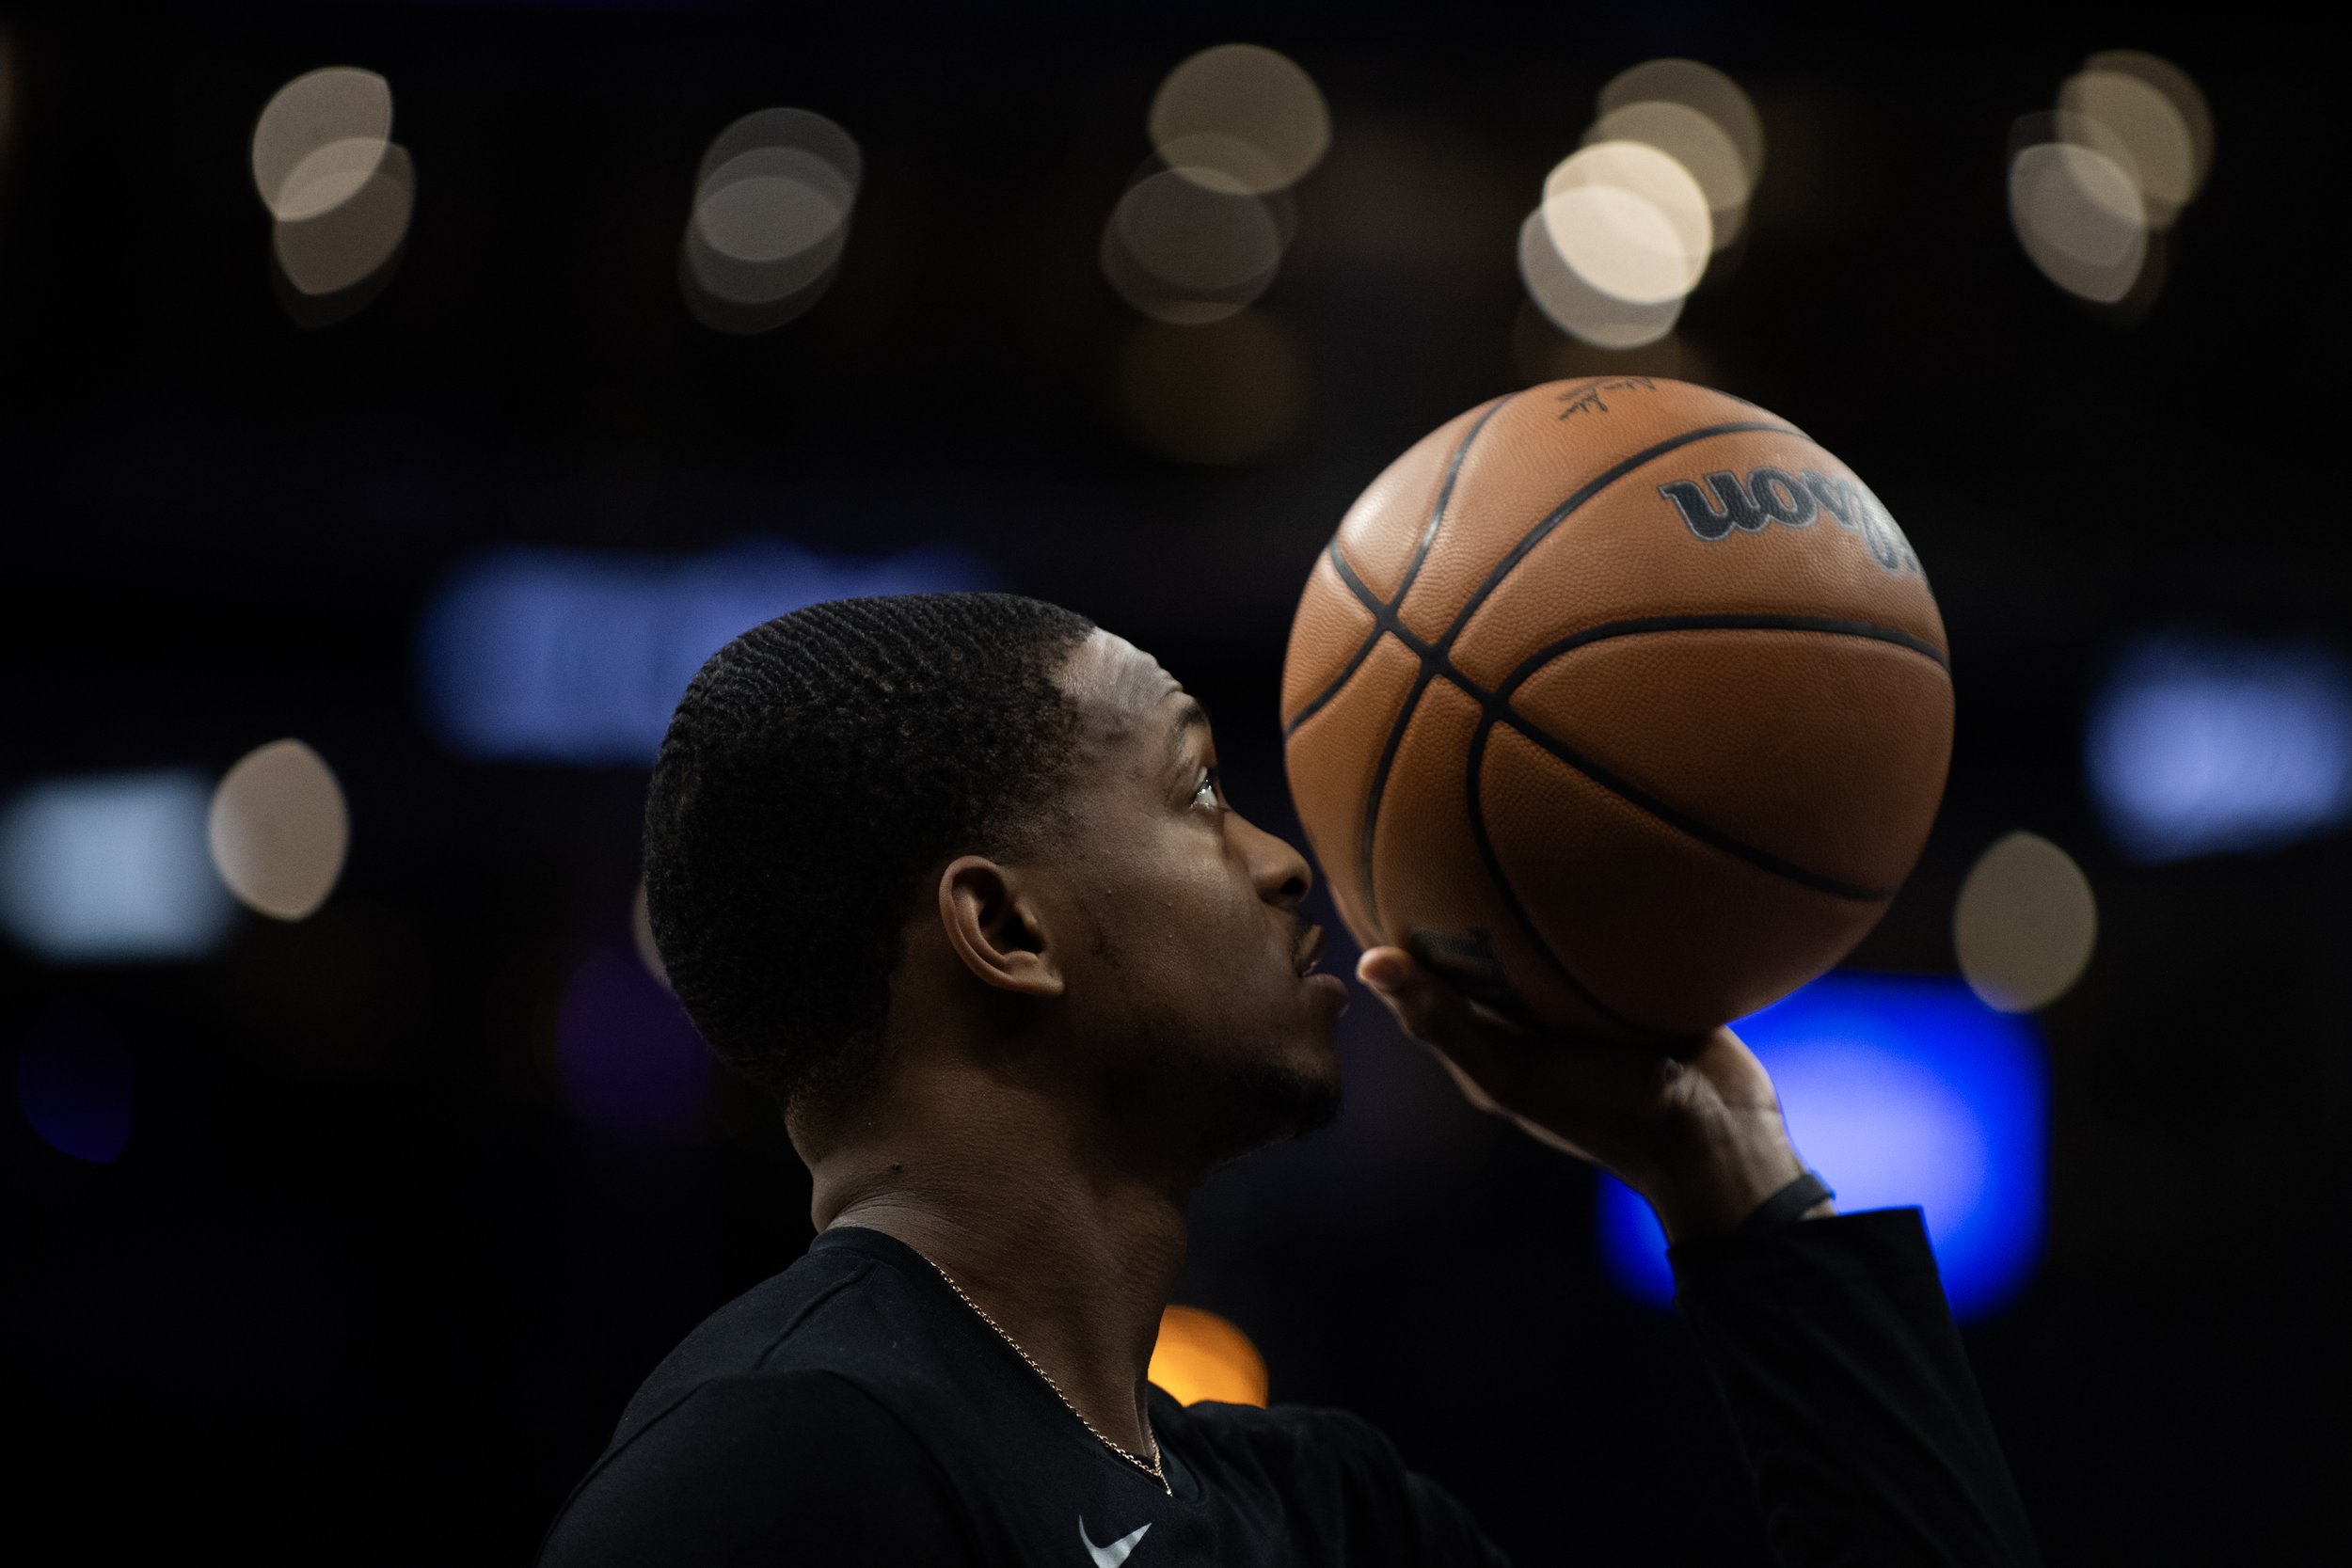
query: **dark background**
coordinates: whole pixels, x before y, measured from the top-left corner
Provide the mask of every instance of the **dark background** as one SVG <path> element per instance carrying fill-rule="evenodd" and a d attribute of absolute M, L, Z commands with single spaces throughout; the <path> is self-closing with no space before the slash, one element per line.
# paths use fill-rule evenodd
<path fill-rule="evenodd" d="M 2277 1561 L 2332 1513 L 2344 1477 L 2343 1297 L 2322 1287 L 2343 1249 L 2352 853 L 2343 839 L 2145 869 L 2106 849 L 2078 776 L 2083 707 L 2121 639 L 2153 626 L 2340 636 L 2352 559 L 2336 420 L 2342 92 L 2318 52 L 2231 10 L 2195 26 L 2047 8 L 1849 24 L 1737 6 L 1553 6 L 1538 19 L 1458 8 L 957 8 L 863 7 L 394 6 L 20 8 L 1 17 L 16 84 L 0 151 L 0 480 L 9 664 L 0 788 L 56 773 L 191 763 L 215 773 L 262 740 L 300 735 L 337 768 L 355 828 L 335 897 L 300 925 L 250 918 L 205 962 L 68 969 L 0 949 L 0 1040 L 72 1019 L 127 1046 L 138 1075 L 135 1134 L 112 1164 L 80 1164 L 7 1120 L 9 1402 L 18 1560 L 138 1560 L 205 1547 L 242 1560 L 524 1559 L 646 1370 L 709 1309 L 796 1257 L 808 1235 L 805 1174 L 756 1098 L 726 1085 L 698 1136 L 614 1139 L 567 1119 L 549 1064 L 556 997 L 584 957 L 626 949 L 644 770 L 469 763 L 434 739 L 411 672 L 413 624 L 435 583 L 471 549 L 513 541 L 684 551 L 765 533 L 850 553 L 948 543 L 1138 641 L 1213 704 L 1238 806 L 1291 835 L 1274 713 L 1283 639 L 1304 571 L 1358 489 L 1426 429 L 1532 374 L 1513 242 L 1549 166 L 1574 146 L 1600 83 L 1644 57 L 1688 53 L 1730 71 L 1757 99 L 1771 150 L 1738 266 L 1686 311 L 1680 369 L 1797 420 L 1872 481 L 1927 562 L 1952 636 L 1961 713 L 1949 793 L 1924 860 L 1854 966 L 1950 974 L 1950 902 L 1975 855 L 2013 827 L 2066 845 L 2100 894 L 2102 945 L 2083 983 L 2042 1017 L 2054 1086 L 2047 1254 L 2026 1296 L 1968 1332 L 1979 1375 L 2052 1560 Z M 1265 1351 L 1278 1397 L 1359 1409 L 1528 1562 L 1760 1561 L 1763 1541 L 1728 1433 L 1674 1320 L 1613 1294 L 1593 1260 L 1590 1175 L 1463 1108 L 1437 1072 L 1362 1002 L 1342 1024 L 1352 1105 L 1332 1132 L 1236 1166 L 1205 1192 L 1180 1298 L 1232 1316 Z M 1333 110 L 1332 151 L 1299 188 L 1300 233 L 1262 308 L 1304 368 L 1297 428 L 1254 463 L 1200 467 L 1155 455 L 1120 416 L 1116 366 L 1147 325 L 1104 283 L 1095 250 L 1164 72 L 1196 49 L 1239 38 L 1284 50 L 1316 76 Z M 2006 135 L 2096 48 L 2162 53 L 2201 84 L 2219 129 L 2213 178 L 2168 240 L 2162 293 L 2134 320 L 2070 300 L 2025 260 L 2005 210 Z M 244 154 L 258 108 L 292 75 L 342 62 L 389 76 L 420 187 L 406 250 L 382 296 L 345 323 L 305 330 L 280 309 Z M 806 317 L 748 340 L 697 326 L 679 299 L 675 248 L 701 149 L 735 116 L 775 103 L 818 108 L 861 139 L 867 170 L 843 274 Z M 1551 344 L 1547 373 L 1656 362 Z"/>

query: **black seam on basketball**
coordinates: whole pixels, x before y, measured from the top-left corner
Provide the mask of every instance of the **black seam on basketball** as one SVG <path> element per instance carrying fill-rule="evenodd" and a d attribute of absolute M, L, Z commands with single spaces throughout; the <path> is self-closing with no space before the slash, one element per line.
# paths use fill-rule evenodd
<path fill-rule="evenodd" d="M 1634 618 L 1600 625 L 1564 638 L 1529 656 L 1503 682 L 1497 692 L 1506 698 L 1541 666 L 1565 653 L 1591 643 L 1621 638 L 1677 631 L 1738 630 L 1787 630 L 1876 641 L 1900 647 L 1929 659 L 1948 673 L 1948 660 L 1941 649 L 1909 632 L 1873 623 L 1790 615 L 1729 613 L 1725 614 L 1686 614 Z"/>
<path fill-rule="evenodd" d="M 1368 795 L 1359 851 L 1359 882 L 1367 917 L 1375 932 L 1378 928 L 1378 903 L 1373 877 L 1374 839 L 1385 785 L 1413 712 L 1436 673 L 1425 660 L 1385 742 Z"/>
<path fill-rule="evenodd" d="M 1286 743 L 1300 727 L 1335 698 L 1373 652 L 1383 633 L 1383 628 L 1375 622 L 1375 627 L 1327 689 L 1304 707 L 1283 726 L 1282 737 Z"/>
<path fill-rule="evenodd" d="M 1369 797 L 1359 863 L 1366 907 L 1376 915 L 1377 903 L 1371 892 L 1373 834 L 1387 779 L 1406 728 L 1431 679 L 1445 678 L 1479 704 L 1491 719 L 1502 719 L 1603 788 L 1692 837 L 1783 878 L 1835 895 L 1867 901 L 1884 901 L 1896 891 L 1862 887 L 1807 870 L 1684 815 L 1575 752 L 1519 713 L 1509 703 L 1513 692 L 1551 658 L 1581 645 L 1615 637 L 1690 629 L 1795 629 L 1881 640 L 1936 659 L 1934 648 L 1893 628 L 1818 618 L 1752 615 L 1652 617 L 1606 624 L 1555 641 L 1524 661 L 1492 692 L 1459 670 L 1446 656 L 1407 630 L 1334 552 L 1334 562 L 1344 582 L 1382 621 L 1373 640 L 1392 633 L 1419 657 L 1422 668 L 1385 744 Z"/>
<path fill-rule="evenodd" d="M 1385 604 L 1358 578 L 1341 551 L 1336 534 L 1326 548 L 1329 559 L 1350 591 L 1375 615 L 1375 627 L 1331 682 L 1283 726 L 1285 739 L 1336 696 L 1374 650 L 1384 628 L 1382 611 L 1403 604 L 1438 532 L 1470 445 L 1492 418 L 1520 394 L 1512 393 L 1494 400 L 1458 443 L 1449 464 L 1427 523 L 1395 593 Z"/>
<path fill-rule="evenodd" d="M 1527 555 L 1571 515 L 1622 477 L 1661 456 L 1715 436 L 1750 432 L 1801 435 L 1778 420 L 1732 421 L 1691 430 L 1651 446 L 1625 459 L 1586 483 L 1538 523 L 1501 560 L 1458 612 L 1448 628 L 1434 645 L 1439 653 L 1447 652 L 1484 603 Z"/>
<path fill-rule="evenodd" d="M 1496 399 L 1466 433 L 1453 455 L 1430 515 L 1394 594 L 1388 601 L 1391 607 L 1402 606 L 1439 531 L 1458 478 L 1473 442 L 1488 422 L 1520 394 L 1514 393 Z"/>
<path fill-rule="evenodd" d="M 1508 706 L 1507 700 L 1493 698 L 1490 718 L 1511 725 L 1532 742 L 1606 790 L 1693 839 L 1785 879 L 1836 896 L 1865 902 L 1884 902 L 1893 896 L 1898 888 L 1870 888 L 1827 877 L 1767 852 L 1698 821 L 1589 760 Z"/>
<path fill-rule="evenodd" d="M 1484 714 L 1469 748 L 1466 782 L 1466 803 L 1474 844 L 1494 890 L 1525 936 L 1566 987 L 1597 1014 L 1621 1026 L 1633 1029 L 1642 1028 L 1603 1003 L 1569 969 L 1534 925 L 1518 896 L 1491 842 L 1484 816 L 1481 791 L 1483 761 L 1488 738 L 1499 716 L 1490 708 Z"/>
<path fill-rule="evenodd" d="M 1486 691 L 1453 665 L 1449 651 L 1477 611 L 1523 560 L 1565 520 L 1619 479 L 1667 453 L 1717 436 L 1766 431 L 1810 440 L 1802 432 L 1776 420 L 1729 421 L 1689 431 L 1629 456 L 1585 483 L 1529 531 L 1489 573 L 1434 644 L 1406 628 L 1398 613 L 1405 591 L 1391 604 L 1371 592 L 1332 541 L 1327 553 L 1343 584 L 1375 616 L 1375 627 L 1343 676 L 1351 675 L 1384 634 L 1393 635 L 1417 657 L 1421 669 L 1388 733 L 1369 791 L 1359 853 L 1359 882 L 1367 918 L 1376 933 L 1380 918 L 1373 874 L 1375 836 L 1387 781 L 1418 704 L 1433 679 L 1442 676 L 1466 692 L 1486 710 L 1472 757 L 1482 754 L 1491 724 L 1506 721 L 1533 742 L 1598 785 L 1687 836 L 1802 886 L 1857 901 L 1884 902 L 1898 890 L 1867 888 L 1822 876 L 1707 826 L 1584 758 L 1511 708 L 1506 696 Z M 1470 807 L 1474 834 L 1499 891 L 1565 982 L 1605 1017 L 1632 1027 L 1579 983 L 1526 921 L 1486 839 L 1482 813 L 1473 798 Z M 1917 640 L 1868 623 L 1833 623 L 1788 629 L 1838 630 L 1910 646 Z M 1626 621 L 1613 626 L 1663 630 L 1676 627 Z M 1805 618 L 1697 618 L 1703 620 L 1793 621 Z M 1912 650 L 1945 662 L 1929 644 L 1920 643 Z M 1286 729 L 1286 736 L 1321 703 L 1321 699 Z M 1596 641 L 1604 626 L 1579 637 Z M 1530 673 L 1523 665 L 1513 685 Z"/>
<path fill-rule="evenodd" d="M 1435 660 L 1437 672 L 1468 685 L 1468 677 L 1460 674 L 1447 658 L 1402 621 L 1399 608 L 1379 599 L 1338 552 L 1335 546 L 1330 558 L 1343 583 L 1375 616 L 1377 624 L 1375 637 L 1382 633 L 1394 636 L 1425 663 Z"/>

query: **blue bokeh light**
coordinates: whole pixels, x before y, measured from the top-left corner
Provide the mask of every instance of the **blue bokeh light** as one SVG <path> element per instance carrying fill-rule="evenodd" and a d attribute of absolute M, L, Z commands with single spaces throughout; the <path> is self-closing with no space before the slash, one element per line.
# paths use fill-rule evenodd
<path fill-rule="evenodd" d="M 166 769 L 45 780 L 25 787 L 0 815 L 0 920 L 21 942 L 43 958 L 59 963 L 193 958 L 217 948 L 233 926 L 237 907 L 213 866 L 206 836 L 212 786 L 191 770 Z"/>
<path fill-rule="evenodd" d="M 602 765 L 645 765 L 656 753 L 675 704 L 700 665 L 734 636 L 775 615 L 832 598 L 989 587 L 982 564 L 959 551 L 934 550 L 866 560 L 823 556 L 782 541 L 757 539 L 706 555 L 684 556 L 545 547 L 508 547 L 481 555 L 461 568 L 436 595 L 420 627 L 418 653 L 425 706 L 440 736 L 455 750 L 474 757 Z"/>
<path fill-rule="evenodd" d="M 2044 1228 L 2047 1122 L 2046 1071 L 2039 1036 L 2030 1019 L 1989 1009 L 1960 979 L 1833 974 L 1732 1026 L 1761 1059 L 1778 1087 L 1792 1139 L 1801 1156 L 1836 1190 L 1839 1212 L 1915 1205 L 1923 1210 L 1948 1298 L 1960 1318 L 1982 1315 L 2010 1301 L 2032 1275 Z M 1659 1305 L 1671 1300 L 1673 1288 L 1662 1232 L 1645 1202 L 1619 1181 L 1602 1178 L 1597 1231 L 1608 1273 L 1629 1294 Z"/>
<path fill-rule="evenodd" d="M 14 1075 L 18 1107 L 34 1132 L 53 1148 L 81 1161 L 103 1164 L 118 1158 L 129 1141 L 133 1121 L 134 1071 L 130 1053 L 103 1030 L 55 1021 L 27 1038 L 19 1050 Z"/>
<path fill-rule="evenodd" d="M 557 1063 L 565 1103 L 577 1120 L 595 1131 L 618 1134 L 688 1138 L 702 1127 L 710 1092 L 713 1059 L 675 996 L 647 972 L 632 950 L 613 946 L 592 955 L 572 975 L 561 1001 L 558 1019 Z"/>
<path fill-rule="evenodd" d="M 2312 642 L 2273 643 L 2177 633 L 2144 639 L 2120 657 L 2091 708 L 2085 733 L 2086 775 L 2111 838 L 2127 857 L 2151 863 L 2223 851 L 2268 848 L 2339 828 L 2352 818 L 2352 666 L 2334 649 Z"/>

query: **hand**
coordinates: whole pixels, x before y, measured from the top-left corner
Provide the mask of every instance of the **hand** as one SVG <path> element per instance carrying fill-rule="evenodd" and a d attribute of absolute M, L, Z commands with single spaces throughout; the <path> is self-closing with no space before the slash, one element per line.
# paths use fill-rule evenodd
<path fill-rule="evenodd" d="M 1376 947 L 1362 954 L 1358 976 L 1381 996 L 1411 1037 L 1432 1050 L 1473 1104 L 1513 1121 L 1535 1138 L 1609 1170 L 1645 1196 L 1673 1243 L 1728 1230 L 1805 1169 L 1790 1145 L 1772 1084 L 1759 1061 L 1728 1028 L 1668 1046 L 1532 1035 L 1470 1002 L 1399 947 Z"/>

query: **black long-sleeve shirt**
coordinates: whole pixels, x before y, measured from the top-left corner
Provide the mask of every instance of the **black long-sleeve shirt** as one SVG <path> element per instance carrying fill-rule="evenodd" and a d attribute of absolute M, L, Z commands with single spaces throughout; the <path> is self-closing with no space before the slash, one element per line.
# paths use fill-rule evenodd
<path fill-rule="evenodd" d="M 1105 1449 L 914 1251 L 878 1231 L 842 1227 L 818 1236 L 805 1258 L 710 1317 L 659 1367 L 629 1404 L 609 1448 L 560 1513 L 543 1548 L 542 1568 L 772 1564 L 1175 1568 L 1179 1565 L 1499 1565 L 1508 1560 L 1454 1499 L 1405 1464 L 1377 1429 L 1338 1410 L 1179 1403 L 1154 1387 L 1149 1407 L 1172 1494 Z M 1774 1552 L 1785 1564 L 2010 1566 L 2039 1560 L 1949 1314 L 1915 1209 L 1820 1219 L 1677 1250 L 1677 1299 L 1729 1412 L 1757 1486 Z"/>

